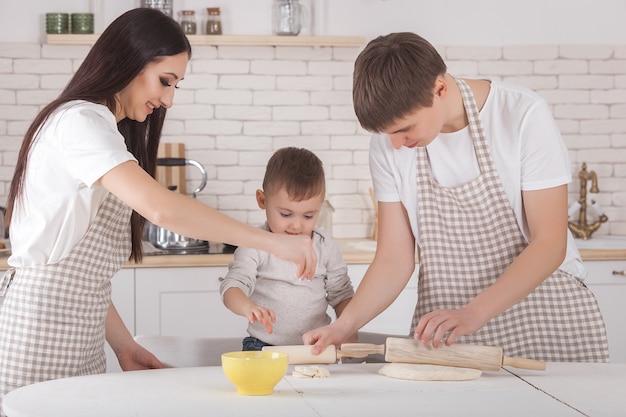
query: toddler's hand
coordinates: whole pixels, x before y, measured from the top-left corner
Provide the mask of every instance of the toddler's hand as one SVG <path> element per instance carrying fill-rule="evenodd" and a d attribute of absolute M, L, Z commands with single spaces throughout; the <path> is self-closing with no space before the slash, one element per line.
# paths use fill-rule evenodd
<path fill-rule="evenodd" d="M 276 320 L 275 313 L 271 310 L 267 308 L 261 306 L 255 305 L 246 315 L 250 323 L 260 322 L 266 329 L 269 334 L 271 334 L 273 330 L 273 324 Z"/>

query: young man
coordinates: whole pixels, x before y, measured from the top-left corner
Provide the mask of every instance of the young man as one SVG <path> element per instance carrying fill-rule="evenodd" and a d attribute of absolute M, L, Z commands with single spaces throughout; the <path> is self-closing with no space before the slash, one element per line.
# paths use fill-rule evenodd
<path fill-rule="evenodd" d="M 571 175 L 567 151 L 547 103 L 531 90 L 496 81 L 460 79 L 448 74 L 445 63 L 432 44 L 413 33 L 395 33 L 372 40 L 355 61 L 353 98 L 356 114 L 362 126 L 373 134 L 370 149 L 370 166 L 376 198 L 379 202 L 379 235 L 376 255 L 352 301 L 335 324 L 306 333 L 303 338 L 317 352 L 329 344 L 338 344 L 390 305 L 406 284 L 413 270 L 416 244 L 419 256 L 418 300 L 410 332 L 417 340 L 437 346 L 459 342 L 503 347 L 505 354 L 549 361 L 608 361 L 608 347 L 603 319 L 593 294 L 583 285 L 584 269 L 567 224 L 567 188 Z"/>

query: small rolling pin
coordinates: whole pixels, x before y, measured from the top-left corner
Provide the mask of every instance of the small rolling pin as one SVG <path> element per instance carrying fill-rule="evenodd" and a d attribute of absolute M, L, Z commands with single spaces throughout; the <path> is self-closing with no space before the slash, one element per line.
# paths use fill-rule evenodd
<path fill-rule="evenodd" d="M 546 366 L 545 362 L 525 358 L 504 356 L 503 349 L 498 347 L 474 345 L 456 343 L 451 346 L 441 346 L 435 350 L 431 345 L 425 346 L 413 339 L 388 337 L 384 345 L 361 343 L 350 343 L 342 344 L 340 351 L 331 346 L 319 355 L 312 354 L 311 347 L 307 345 L 289 346 L 266 346 L 263 350 L 286 352 L 289 356 L 289 364 L 318 363 L 334 363 L 341 357 L 361 358 L 373 354 L 383 354 L 386 362 L 425 364 L 471 368 L 490 371 L 497 371 L 503 366 L 510 366 L 522 369 L 545 370 Z"/>
<path fill-rule="evenodd" d="M 289 364 L 328 364 L 335 363 L 343 357 L 362 358 L 374 353 L 368 349 L 364 349 L 359 345 L 376 346 L 372 345 L 355 343 L 359 347 L 352 352 L 337 349 L 334 345 L 328 345 L 324 351 L 317 355 L 313 354 L 311 345 L 294 345 L 272 346 L 263 346 L 262 351 L 280 352 L 287 353 L 289 358 Z"/>

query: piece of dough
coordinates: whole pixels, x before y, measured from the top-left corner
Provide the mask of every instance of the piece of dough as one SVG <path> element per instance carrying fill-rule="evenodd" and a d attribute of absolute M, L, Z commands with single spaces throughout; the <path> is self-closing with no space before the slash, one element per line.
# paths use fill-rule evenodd
<path fill-rule="evenodd" d="M 293 371 L 292 376 L 302 378 L 326 378 L 330 376 L 330 372 L 327 368 L 315 365 L 309 365 L 305 366 L 295 366 Z"/>
<path fill-rule="evenodd" d="M 394 363 L 388 363 L 381 368 L 377 373 L 393 378 L 422 381 L 460 381 L 477 379 L 482 375 L 482 370 L 467 368 L 435 365 Z"/>

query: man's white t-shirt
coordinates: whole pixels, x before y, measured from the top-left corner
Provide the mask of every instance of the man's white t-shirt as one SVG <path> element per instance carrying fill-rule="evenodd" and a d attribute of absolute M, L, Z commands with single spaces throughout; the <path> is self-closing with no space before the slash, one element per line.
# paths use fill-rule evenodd
<path fill-rule="evenodd" d="M 108 195 L 108 191 L 96 183 L 102 176 L 116 166 L 130 160 L 137 161 L 127 149 L 124 138 L 118 130 L 115 117 L 106 106 L 84 101 L 73 101 L 63 105 L 55 111 L 43 125 L 31 149 L 25 180 L 23 201 L 17 204 L 12 217 L 10 228 L 12 254 L 8 260 L 9 265 L 16 267 L 56 263 L 67 255 L 75 244 L 83 237 L 94 218 L 101 204 Z"/>
<path fill-rule="evenodd" d="M 492 158 L 523 235 L 529 242 L 530 234 L 523 210 L 522 191 L 545 189 L 571 183 L 571 166 L 567 149 L 546 101 L 529 89 L 492 80 L 490 91 L 480 114 L 481 120 Z M 380 202 L 402 202 L 407 212 L 414 236 L 419 244 L 416 172 L 416 150 L 404 147 L 395 150 L 387 134 L 373 134 L 370 144 L 370 167 L 375 197 Z M 455 187 L 466 183 L 479 176 L 479 169 L 469 129 L 465 128 L 459 131 L 450 133 L 441 133 L 427 147 L 432 177 L 442 186 Z M 567 254 L 561 268 L 581 279 L 585 277 L 586 273 L 572 235 L 568 230 Z"/>

